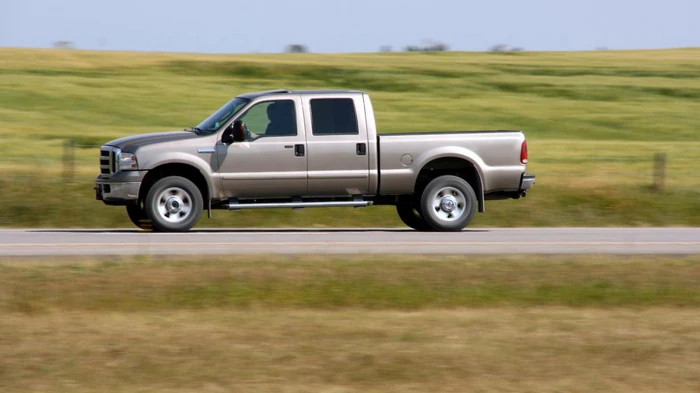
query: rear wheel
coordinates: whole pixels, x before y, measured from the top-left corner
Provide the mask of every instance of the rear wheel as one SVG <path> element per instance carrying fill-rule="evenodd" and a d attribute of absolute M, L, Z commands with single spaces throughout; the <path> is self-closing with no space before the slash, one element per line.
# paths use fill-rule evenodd
<path fill-rule="evenodd" d="M 475 193 L 473 189 L 464 179 L 455 176 L 445 175 L 432 180 L 425 188 L 421 197 L 421 210 L 423 219 L 436 231 L 460 231 L 467 226 L 473 219 L 477 210 L 478 201 Z"/>
<path fill-rule="evenodd" d="M 413 197 L 400 197 L 396 205 L 397 212 L 401 220 L 409 227 L 419 231 L 431 231 L 432 229 L 421 216 L 419 203 L 415 202 Z"/>
<path fill-rule="evenodd" d="M 148 216 L 152 219 L 155 231 L 165 232 L 186 232 L 196 225 L 201 217 L 203 209 L 203 201 L 201 193 L 195 184 L 186 178 L 175 176 L 170 176 L 157 181 L 148 192 L 145 203 L 145 209 Z"/>
<path fill-rule="evenodd" d="M 148 216 L 144 208 L 140 202 L 138 204 L 128 205 L 126 207 L 127 214 L 132 223 L 138 227 L 145 230 L 153 230 L 153 222 Z"/>

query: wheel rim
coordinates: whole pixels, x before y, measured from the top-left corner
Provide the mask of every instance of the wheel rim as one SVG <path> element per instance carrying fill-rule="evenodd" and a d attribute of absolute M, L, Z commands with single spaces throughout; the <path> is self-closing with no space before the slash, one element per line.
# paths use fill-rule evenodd
<path fill-rule="evenodd" d="M 192 211 L 192 199 L 186 191 L 178 187 L 170 187 L 160 193 L 159 197 L 157 199 L 157 211 L 161 218 L 171 223 L 178 223 L 187 219 L 190 215 Z"/>
<path fill-rule="evenodd" d="M 443 187 L 435 193 L 432 199 L 432 207 L 436 217 L 441 220 L 450 222 L 460 219 L 465 213 L 467 209 L 467 200 L 463 192 L 454 187 Z"/>

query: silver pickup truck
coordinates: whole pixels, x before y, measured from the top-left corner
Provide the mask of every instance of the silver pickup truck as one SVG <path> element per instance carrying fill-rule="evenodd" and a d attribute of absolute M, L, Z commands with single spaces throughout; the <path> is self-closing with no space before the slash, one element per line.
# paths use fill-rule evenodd
<path fill-rule="evenodd" d="M 535 182 L 535 176 L 525 173 L 528 157 L 526 138 L 521 131 L 434 132 L 378 135 L 372 103 L 368 94 L 358 91 L 323 90 L 319 91 L 273 90 L 240 95 L 226 104 L 196 127 L 187 130 L 131 136 L 106 143 L 100 150 L 100 174 L 95 184 L 96 198 L 108 205 L 125 205 L 130 220 L 140 228 L 158 231 L 188 231 L 197 224 L 206 209 L 210 218 L 212 209 L 235 210 L 269 208 L 353 207 L 358 208 L 373 205 L 394 205 L 401 220 L 409 227 L 422 231 L 460 231 L 470 223 L 477 212 L 485 212 L 485 199 L 518 199 L 525 196 Z"/>

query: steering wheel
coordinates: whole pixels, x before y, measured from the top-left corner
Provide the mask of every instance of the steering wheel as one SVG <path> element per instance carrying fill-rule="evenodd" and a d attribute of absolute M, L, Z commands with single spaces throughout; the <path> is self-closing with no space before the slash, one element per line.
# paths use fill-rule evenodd
<path fill-rule="evenodd" d="M 252 138 L 251 132 L 249 130 L 245 122 L 242 121 L 240 122 L 244 132 L 246 141 L 247 140 L 251 140 Z"/>

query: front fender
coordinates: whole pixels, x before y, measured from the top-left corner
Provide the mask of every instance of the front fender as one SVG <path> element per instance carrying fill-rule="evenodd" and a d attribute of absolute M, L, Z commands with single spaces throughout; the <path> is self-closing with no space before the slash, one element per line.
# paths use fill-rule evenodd
<path fill-rule="evenodd" d="M 220 195 L 221 187 L 219 183 L 214 181 L 213 170 L 211 169 L 217 166 L 215 154 L 209 154 L 211 157 L 209 161 L 199 155 L 183 152 L 170 152 L 165 154 L 160 154 L 157 161 L 152 161 L 148 162 L 148 170 L 150 171 L 169 164 L 174 164 L 187 165 L 196 169 L 200 172 L 206 181 L 210 197 L 210 198 Z"/>

